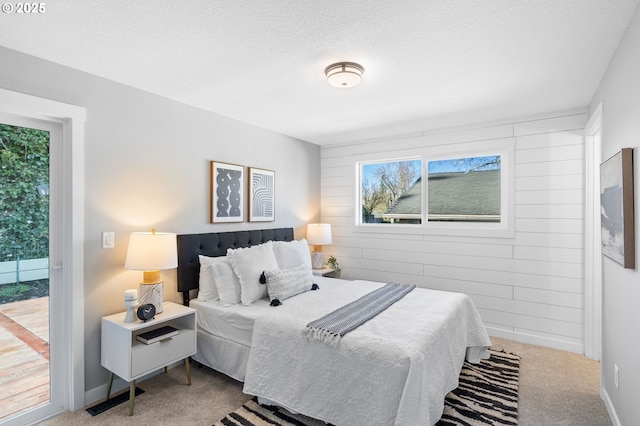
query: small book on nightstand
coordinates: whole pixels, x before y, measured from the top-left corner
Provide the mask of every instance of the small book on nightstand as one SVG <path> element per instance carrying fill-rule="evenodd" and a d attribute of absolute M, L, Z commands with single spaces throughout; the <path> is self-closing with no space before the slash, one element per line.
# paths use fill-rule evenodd
<path fill-rule="evenodd" d="M 167 325 L 157 329 L 143 333 L 136 336 L 136 340 L 137 340 L 145 344 L 151 344 L 171 337 L 179 334 L 179 330 L 171 326 Z"/>

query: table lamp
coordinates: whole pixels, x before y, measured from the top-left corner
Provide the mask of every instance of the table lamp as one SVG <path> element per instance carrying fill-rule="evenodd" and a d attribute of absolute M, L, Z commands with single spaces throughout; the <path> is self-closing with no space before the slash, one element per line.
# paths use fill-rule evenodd
<path fill-rule="evenodd" d="M 177 248 L 176 233 L 159 233 L 153 230 L 149 232 L 133 232 L 130 237 L 125 264 L 126 269 L 143 270 L 143 280 L 140 284 L 139 304 L 142 305 L 150 303 L 154 305 L 157 314 L 163 312 L 163 282 L 160 275 L 160 270 L 177 268 Z"/>
<path fill-rule="evenodd" d="M 324 255 L 322 251 L 322 245 L 327 245 L 332 243 L 331 224 L 307 224 L 307 236 L 306 238 L 308 243 L 314 246 L 312 253 L 312 269 L 324 269 Z"/>

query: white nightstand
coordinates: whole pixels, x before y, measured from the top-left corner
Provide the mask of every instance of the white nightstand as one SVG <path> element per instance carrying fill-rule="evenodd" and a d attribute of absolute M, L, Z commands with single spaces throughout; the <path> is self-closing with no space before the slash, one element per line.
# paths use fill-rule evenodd
<path fill-rule="evenodd" d="M 130 415 L 133 415 L 135 396 L 135 380 L 162 367 L 166 368 L 170 364 L 184 359 L 188 385 L 191 385 L 191 379 L 189 357 L 196 353 L 196 313 L 194 309 L 170 302 L 164 302 L 163 307 L 163 312 L 156 315 L 154 319 L 144 322 L 140 320 L 130 323 L 124 323 L 125 312 L 107 316 L 102 318 L 101 352 L 101 364 L 111 372 L 107 391 L 107 398 L 109 400 L 114 374 L 130 383 Z M 137 335 L 168 325 L 180 330 L 177 335 L 149 344 L 144 344 L 136 339 Z"/>
<path fill-rule="evenodd" d="M 334 269 L 329 267 L 326 267 L 322 269 L 312 269 L 312 271 L 313 275 L 318 276 L 327 276 L 332 277 L 336 274 Z"/>

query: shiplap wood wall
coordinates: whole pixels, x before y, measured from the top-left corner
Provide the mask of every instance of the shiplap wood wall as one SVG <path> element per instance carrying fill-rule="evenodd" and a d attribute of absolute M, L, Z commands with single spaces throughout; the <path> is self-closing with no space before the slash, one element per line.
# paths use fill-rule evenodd
<path fill-rule="evenodd" d="M 324 146 L 321 150 L 321 216 L 323 222 L 332 224 L 333 244 L 324 248 L 326 256 L 335 255 L 339 260 L 344 278 L 412 283 L 427 288 L 464 292 L 472 297 L 491 335 L 582 353 L 584 349 L 584 128 L 587 118 L 586 111 L 572 111 L 510 122 L 365 142 Z M 392 229 L 364 230 L 355 226 L 356 162 L 375 158 L 392 159 L 410 155 L 418 150 L 439 149 L 453 145 L 464 146 L 468 143 L 499 140 L 505 138 L 515 140 L 515 233 L 513 238 L 468 237 L 396 232 Z"/>

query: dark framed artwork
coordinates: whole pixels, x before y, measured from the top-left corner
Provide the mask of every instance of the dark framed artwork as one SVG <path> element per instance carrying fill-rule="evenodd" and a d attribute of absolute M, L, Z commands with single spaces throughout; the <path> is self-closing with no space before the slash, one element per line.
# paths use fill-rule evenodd
<path fill-rule="evenodd" d="M 634 193 L 633 168 L 633 148 L 625 148 L 601 164 L 600 171 L 600 190 L 602 245 L 602 253 L 606 256 L 627 268 L 635 269 Z"/>
<path fill-rule="evenodd" d="M 249 167 L 249 176 L 248 180 L 249 184 L 249 222 L 274 221 L 275 199 L 275 171 Z"/>
<path fill-rule="evenodd" d="M 210 161 L 210 223 L 244 222 L 244 211 L 243 207 L 244 201 L 244 167 L 239 165 Z"/>

